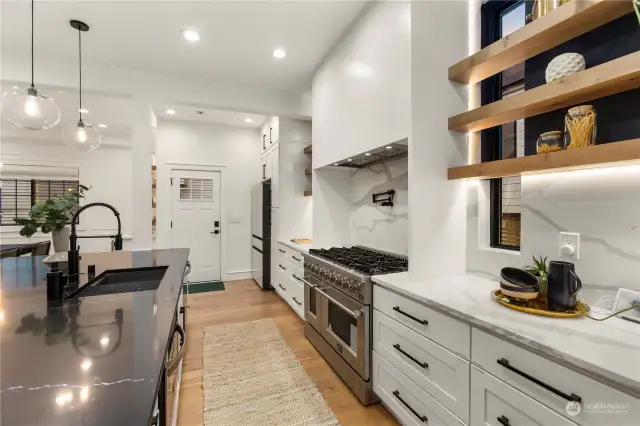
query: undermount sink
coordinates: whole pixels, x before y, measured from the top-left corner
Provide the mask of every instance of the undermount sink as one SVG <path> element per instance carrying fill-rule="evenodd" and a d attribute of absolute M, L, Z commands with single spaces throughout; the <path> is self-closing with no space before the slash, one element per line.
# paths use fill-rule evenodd
<path fill-rule="evenodd" d="M 114 270 L 107 270 L 68 297 L 82 297 L 130 292 L 148 291 L 157 289 L 164 276 L 168 266 L 159 266 L 154 267 Z"/>

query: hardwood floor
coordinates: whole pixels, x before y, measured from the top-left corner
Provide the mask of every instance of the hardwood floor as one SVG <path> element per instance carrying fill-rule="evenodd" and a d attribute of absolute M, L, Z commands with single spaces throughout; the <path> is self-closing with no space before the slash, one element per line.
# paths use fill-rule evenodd
<path fill-rule="evenodd" d="M 341 424 L 345 426 L 358 425 L 395 425 L 399 424 L 380 403 L 365 408 L 351 392 L 304 336 L 303 322 L 287 304 L 274 292 L 263 292 L 252 280 L 224 283 L 227 290 L 188 295 L 187 328 L 187 342 L 179 403 L 178 426 L 196 426 L 203 425 L 202 365 L 202 352 L 203 330 L 209 326 L 269 318 L 273 318 L 288 345 L 293 351 L 307 373 L 312 379 Z"/>

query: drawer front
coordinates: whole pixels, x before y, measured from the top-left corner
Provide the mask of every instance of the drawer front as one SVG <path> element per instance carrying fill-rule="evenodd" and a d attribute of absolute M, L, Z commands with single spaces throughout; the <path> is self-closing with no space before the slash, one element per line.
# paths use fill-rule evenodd
<path fill-rule="evenodd" d="M 287 287 L 288 293 L 292 299 L 292 303 L 299 309 L 304 310 L 304 289 L 303 284 L 290 275 Z"/>
<path fill-rule="evenodd" d="M 456 319 L 401 296 L 374 284 L 373 304 L 374 308 L 450 350 L 466 359 L 470 359 L 470 326 Z"/>
<path fill-rule="evenodd" d="M 426 391 L 463 421 L 469 422 L 469 362 L 423 336 L 374 309 L 373 318 L 373 333 L 374 350 L 407 376 L 421 388 Z"/>
<path fill-rule="evenodd" d="M 640 416 L 640 400 L 616 390 L 567 368 L 505 341 L 474 328 L 472 334 L 472 345 L 473 363 L 564 416 L 581 425 L 595 426 L 612 425 L 638 425 Z M 567 405 L 572 394 L 581 399 L 581 412 L 574 416 L 569 416 L 566 411 Z"/>
<path fill-rule="evenodd" d="M 427 393 L 419 387 L 376 352 L 373 350 L 373 384 L 375 393 L 404 425 L 421 425 L 438 426 L 447 425 L 463 426 L 464 423 Z"/>
<path fill-rule="evenodd" d="M 275 285 L 276 290 L 280 293 L 285 292 L 288 285 L 291 274 L 289 266 L 286 261 L 282 262 L 282 260 L 278 265 L 278 272 L 277 270 L 278 277 L 278 281 L 276 287 Z"/>
<path fill-rule="evenodd" d="M 513 388 L 507 384 L 472 365 L 471 370 L 471 426 L 575 426 L 576 424 L 553 411 L 521 392 Z"/>
<path fill-rule="evenodd" d="M 300 252 L 293 250 L 290 249 L 288 252 L 289 260 L 293 263 L 297 265 L 302 269 L 303 269 L 304 265 L 304 261 L 303 256 Z"/>
<path fill-rule="evenodd" d="M 288 260 L 290 256 L 289 252 L 292 251 L 286 246 L 280 243 L 278 243 L 277 246 L 278 253 L 280 256 L 284 256 Z"/>

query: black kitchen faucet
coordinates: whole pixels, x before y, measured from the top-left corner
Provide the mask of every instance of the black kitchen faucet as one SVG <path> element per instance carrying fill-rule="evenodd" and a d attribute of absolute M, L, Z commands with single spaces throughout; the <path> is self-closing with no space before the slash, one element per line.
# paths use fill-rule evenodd
<path fill-rule="evenodd" d="M 94 202 L 82 206 L 74 215 L 71 220 L 70 247 L 68 253 L 68 279 L 69 283 L 79 283 L 79 252 L 77 246 L 77 238 L 115 238 L 114 247 L 115 250 L 122 250 L 123 241 L 121 230 L 121 222 L 119 213 L 114 207 L 109 204 L 100 202 Z M 76 227 L 76 222 L 79 215 L 86 209 L 97 206 L 106 207 L 113 212 L 117 220 L 117 235 L 77 236 Z"/>

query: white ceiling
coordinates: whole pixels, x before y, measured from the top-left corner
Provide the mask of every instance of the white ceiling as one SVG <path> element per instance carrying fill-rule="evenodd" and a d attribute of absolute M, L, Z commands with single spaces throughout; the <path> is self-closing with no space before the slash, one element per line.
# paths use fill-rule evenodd
<path fill-rule="evenodd" d="M 91 30 L 83 36 L 83 60 L 168 74 L 267 88 L 297 91 L 310 89 L 311 74 L 343 32 L 359 14 L 367 1 L 266 1 L 262 2 L 230 1 L 191 2 L 181 1 L 164 2 L 130 1 L 73 1 L 67 2 L 48 1 L 36 3 L 36 56 L 51 55 L 77 61 L 77 33 L 68 24 L 69 19 L 80 19 L 90 25 Z M 2 47 L 4 51 L 28 52 L 30 40 L 30 9 L 28 0 L 3 2 L 2 23 Z M 201 39 L 196 43 L 188 43 L 179 32 L 183 29 L 193 29 L 199 32 Z M 271 56 L 275 47 L 283 48 L 287 55 L 285 59 L 277 60 Z"/>
<path fill-rule="evenodd" d="M 265 124 L 269 117 L 265 115 L 228 111 L 215 109 L 199 108 L 188 106 L 179 105 L 177 106 L 171 105 L 166 108 L 162 106 L 154 106 L 154 112 L 157 118 L 163 120 L 168 120 L 187 121 L 238 127 L 251 128 L 259 129 Z M 172 115 L 166 113 L 166 109 L 173 109 L 176 113 Z M 251 119 L 250 123 L 245 122 L 246 117 Z M 202 115 L 197 113 L 202 111 Z"/>

